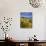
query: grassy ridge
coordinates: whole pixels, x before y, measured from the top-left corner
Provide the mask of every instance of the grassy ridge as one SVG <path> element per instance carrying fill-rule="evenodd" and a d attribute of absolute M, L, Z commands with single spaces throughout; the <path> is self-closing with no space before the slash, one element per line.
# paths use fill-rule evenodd
<path fill-rule="evenodd" d="M 32 28 L 32 18 L 21 17 L 20 22 L 20 27 L 23 28 Z"/>

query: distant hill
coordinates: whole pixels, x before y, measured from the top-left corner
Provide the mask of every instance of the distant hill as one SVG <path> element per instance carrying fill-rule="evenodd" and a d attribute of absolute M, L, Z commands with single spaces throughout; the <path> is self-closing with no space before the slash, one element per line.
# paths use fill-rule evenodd
<path fill-rule="evenodd" d="M 31 17 L 20 17 L 23 18 L 33 18 Z"/>

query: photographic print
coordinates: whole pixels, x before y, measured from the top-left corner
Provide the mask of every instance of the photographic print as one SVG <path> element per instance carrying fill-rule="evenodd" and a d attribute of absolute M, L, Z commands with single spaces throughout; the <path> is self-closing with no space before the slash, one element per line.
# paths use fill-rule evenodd
<path fill-rule="evenodd" d="M 32 12 L 21 12 L 20 15 L 20 27 L 23 28 L 32 28 Z"/>

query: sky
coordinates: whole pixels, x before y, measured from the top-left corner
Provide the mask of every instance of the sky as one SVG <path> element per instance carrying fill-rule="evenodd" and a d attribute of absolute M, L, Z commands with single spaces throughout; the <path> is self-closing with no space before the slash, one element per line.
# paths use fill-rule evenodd
<path fill-rule="evenodd" d="M 32 12 L 21 12 L 20 15 L 22 17 L 32 18 Z"/>

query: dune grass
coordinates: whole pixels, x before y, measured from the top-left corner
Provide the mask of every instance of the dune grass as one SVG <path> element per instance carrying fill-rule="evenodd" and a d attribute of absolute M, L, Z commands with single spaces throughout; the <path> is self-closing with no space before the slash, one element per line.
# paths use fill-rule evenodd
<path fill-rule="evenodd" d="M 20 20 L 20 27 L 23 28 L 32 28 L 32 18 L 21 17 Z"/>

